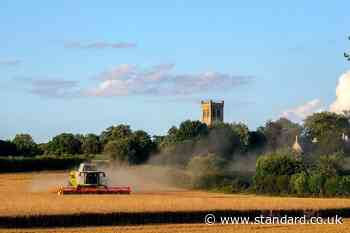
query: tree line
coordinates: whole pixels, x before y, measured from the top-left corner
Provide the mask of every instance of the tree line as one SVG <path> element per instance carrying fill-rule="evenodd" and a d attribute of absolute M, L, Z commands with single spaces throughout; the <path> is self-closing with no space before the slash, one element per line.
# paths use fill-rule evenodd
<path fill-rule="evenodd" d="M 45 156 L 55 156 L 60 157 L 74 155 L 94 155 L 102 153 L 106 153 L 113 160 L 119 160 L 131 164 L 139 164 L 145 162 L 149 157 L 152 151 L 155 151 L 156 145 L 149 134 L 142 130 L 132 131 L 128 125 L 121 124 L 116 126 L 112 126 L 103 131 L 100 135 L 92 134 L 92 133 L 84 135 L 80 134 L 62 133 L 54 137 L 47 143 L 35 143 L 31 135 L 27 134 L 18 134 L 11 140 L 0 140 L 0 156 L 24 157 Z"/>
<path fill-rule="evenodd" d="M 122 124 L 109 127 L 97 135 L 92 133 L 84 135 L 80 134 L 64 133 L 55 136 L 47 143 L 36 143 L 30 134 L 18 134 L 11 140 L 0 140 L 0 156 L 18 156 L 29 157 L 39 155 L 53 155 L 60 156 L 65 155 L 94 154 L 107 153 L 111 159 L 116 159 L 128 162 L 130 164 L 138 164 L 146 162 L 152 155 L 161 152 L 166 157 L 167 152 L 185 151 L 186 155 L 196 153 L 213 153 L 226 159 L 232 159 L 235 154 L 243 155 L 253 153 L 261 154 L 291 147 L 295 140 L 295 136 L 299 136 L 305 155 L 319 156 L 321 154 L 328 154 L 341 151 L 348 154 L 349 148 L 346 135 L 350 135 L 349 113 L 339 114 L 328 112 L 320 112 L 306 118 L 302 125 L 283 118 L 274 121 L 270 120 L 253 132 L 244 123 L 216 123 L 209 127 L 205 124 L 199 121 L 186 120 L 177 127 L 173 125 L 164 136 L 151 136 L 143 130 L 132 131 L 129 125 Z"/>
<path fill-rule="evenodd" d="M 347 161 L 350 150 L 348 138 L 350 134 L 349 111 L 339 114 L 331 112 L 319 112 L 308 116 L 301 125 L 284 118 L 268 121 L 262 126 L 252 132 L 244 123 L 216 123 L 210 126 L 198 121 L 185 120 L 178 126 L 172 126 L 164 136 L 152 136 L 142 130 L 131 130 L 130 126 L 122 124 L 109 127 L 99 134 L 79 134 L 63 133 L 54 137 L 47 143 L 35 143 L 30 134 L 18 134 L 12 140 L 0 141 L 0 156 L 29 157 L 41 155 L 47 155 L 61 157 L 68 155 L 86 155 L 105 154 L 112 160 L 117 160 L 126 164 L 135 165 L 149 163 L 175 167 L 184 170 L 190 179 L 193 188 L 208 188 L 212 189 L 223 188 L 233 191 L 252 190 L 258 193 L 314 194 L 321 195 L 331 194 L 330 190 L 343 190 L 332 193 L 343 194 L 348 192 Z M 302 152 L 291 149 L 297 135 L 302 148 Z M 232 168 L 237 164 L 244 168 L 238 172 Z M 247 166 L 253 166 L 253 173 L 248 172 Z"/>

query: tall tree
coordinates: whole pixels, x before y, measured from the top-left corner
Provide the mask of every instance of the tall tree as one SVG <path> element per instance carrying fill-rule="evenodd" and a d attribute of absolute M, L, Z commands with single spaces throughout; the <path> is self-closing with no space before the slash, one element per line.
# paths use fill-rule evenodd
<path fill-rule="evenodd" d="M 285 118 L 281 118 L 275 121 L 268 121 L 265 125 L 265 126 L 260 128 L 259 131 L 263 133 L 266 139 L 268 149 L 272 150 L 276 150 L 282 147 L 288 147 L 292 146 L 296 136 L 301 134 L 303 129 L 299 124 L 291 122 L 291 121 Z"/>
<path fill-rule="evenodd" d="M 104 153 L 105 153 L 113 160 L 115 160 L 121 162 L 130 164 L 134 164 L 134 159 L 136 155 L 136 152 L 133 146 L 133 142 L 131 138 L 127 137 L 119 140 L 112 140 L 107 143 L 104 148 Z"/>
<path fill-rule="evenodd" d="M 176 132 L 176 140 L 178 141 L 182 141 L 195 138 L 201 136 L 207 135 L 208 133 L 208 129 L 207 125 L 199 121 L 195 121 L 187 120 L 180 124 L 179 128 Z"/>
<path fill-rule="evenodd" d="M 280 139 L 279 142 L 280 145 L 286 145 L 291 146 L 295 141 L 295 137 L 301 135 L 303 130 L 303 127 L 297 123 L 295 123 L 286 118 L 282 117 L 275 122 L 280 125 L 281 125 L 282 129 L 282 134 Z"/>
<path fill-rule="evenodd" d="M 339 175 L 343 169 L 344 159 L 344 155 L 341 153 L 333 153 L 335 154 L 328 155 L 324 155 L 319 158 L 317 165 L 318 172 L 323 176 L 328 177 L 333 177 Z"/>
<path fill-rule="evenodd" d="M 241 150 L 242 152 L 246 152 L 248 150 L 249 144 L 250 139 L 248 138 L 250 137 L 249 130 L 248 126 L 243 123 L 232 123 L 230 125 L 232 129 L 239 137 Z"/>
<path fill-rule="evenodd" d="M 0 140 L 0 156 L 13 156 L 17 155 L 17 150 L 16 146 L 13 142 L 9 141 Z"/>
<path fill-rule="evenodd" d="M 77 139 L 77 137 L 70 133 L 63 133 L 54 137 L 49 143 L 48 147 L 49 153 L 56 154 L 54 155 L 73 154 L 80 154 L 81 152 L 81 143 L 79 139 Z"/>
<path fill-rule="evenodd" d="M 17 151 L 18 154 L 22 156 L 35 156 L 38 152 L 38 147 L 32 138 L 31 135 L 27 134 L 17 134 L 13 140 L 12 142 L 16 145 Z"/>
<path fill-rule="evenodd" d="M 305 120 L 304 126 L 306 130 L 307 135 L 321 140 L 324 137 L 328 135 L 336 135 L 340 137 L 342 134 L 348 132 L 350 128 L 350 124 L 349 121 L 345 115 L 335 113 L 331 112 L 322 112 L 318 113 L 315 113 L 307 117 Z"/>
<path fill-rule="evenodd" d="M 328 154 L 344 149 L 345 144 L 342 138 L 343 133 L 349 135 L 350 129 L 350 124 L 348 119 L 345 115 L 341 114 L 337 114 L 332 112 L 320 112 L 309 116 L 305 119 L 304 124 L 306 136 L 318 143 L 317 144 L 317 148 L 319 152 L 324 154 Z"/>
<path fill-rule="evenodd" d="M 141 130 L 134 131 L 130 136 L 125 136 L 116 140 L 109 140 L 105 146 L 104 151 L 112 160 L 116 160 L 130 164 L 141 164 L 147 161 L 151 153 L 155 148 L 155 144 L 150 137 L 146 132 Z"/>
<path fill-rule="evenodd" d="M 263 132 L 259 130 L 255 131 L 250 131 L 249 134 L 249 150 L 253 150 L 257 152 L 262 152 L 264 149 L 266 142 L 266 138 Z"/>
<path fill-rule="evenodd" d="M 108 143 L 108 141 L 115 140 L 119 140 L 128 137 L 132 135 L 132 130 L 131 130 L 129 125 L 119 124 L 121 125 L 113 126 L 112 126 L 103 131 L 100 136 L 101 143 L 104 145 Z"/>
<path fill-rule="evenodd" d="M 209 135 L 201 140 L 202 146 L 204 148 L 208 147 L 208 152 L 215 154 L 223 158 L 227 159 L 231 159 L 235 152 L 241 152 L 242 146 L 241 139 L 237 128 L 232 124 L 224 123 L 219 122 L 211 126 L 210 130 Z"/>
<path fill-rule="evenodd" d="M 101 144 L 98 136 L 94 134 L 86 134 L 82 139 L 82 143 L 81 147 L 82 153 L 87 154 L 97 154 L 101 152 Z"/>
<path fill-rule="evenodd" d="M 131 137 L 131 138 L 133 142 L 133 147 L 135 151 L 135 157 L 134 159 L 130 159 L 128 160 L 135 164 L 139 164 L 143 163 L 147 161 L 151 153 L 151 152 L 155 150 L 155 144 L 152 140 L 150 136 L 145 131 L 141 130 L 134 131 Z"/>

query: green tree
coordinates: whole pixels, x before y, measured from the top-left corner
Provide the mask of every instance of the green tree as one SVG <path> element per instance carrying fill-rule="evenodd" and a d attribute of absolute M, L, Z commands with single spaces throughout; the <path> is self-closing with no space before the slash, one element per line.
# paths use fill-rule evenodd
<path fill-rule="evenodd" d="M 341 179 L 334 180 L 333 178 L 337 177 L 342 174 L 343 167 L 342 164 L 344 164 L 344 157 L 342 153 L 335 153 L 330 155 L 324 155 L 319 157 L 316 162 L 316 167 L 314 167 L 308 179 L 308 187 L 310 192 L 314 194 L 329 195 L 335 195 L 334 189 L 339 187 L 337 182 Z M 338 192 L 341 193 L 341 190 Z"/>
<path fill-rule="evenodd" d="M 134 158 L 130 158 L 129 161 L 134 164 L 139 164 L 143 163 L 147 161 L 152 151 L 154 151 L 156 147 L 149 134 L 142 130 L 138 130 L 132 133 L 134 134 L 131 137 L 133 143 L 133 148 L 135 151 L 135 156 Z"/>
<path fill-rule="evenodd" d="M 49 143 L 39 143 L 38 146 L 39 150 L 39 154 L 41 155 L 45 154 L 45 155 L 49 154 Z"/>
<path fill-rule="evenodd" d="M 303 127 L 297 123 L 295 123 L 286 118 L 282 117 L 283 118 L 279 118 L 276 122 L 277 124 L 281 125 L 282 129 L 282 133 L 279 143 L 280 146 L 284 144 L 285 145 L 291 146 L 295 141 L 295 137 L 298 135 L 301 135 L 303 130 Z"/>
<path fill-rule="evenodd" d="M 22 156 L 35 156 L 38 152 L 38 147 L 32 138 L 31 135 L 27 134 L 17 134 L 13 140 L 12 142 L 16 145 L 17 151 L 18 154 Z"/>
<path fill-rule="evenodd" d="M 178 131 L 177 127 L 176 126 L 172 126 L 168 131 L 168 135 L 171 136 L 176 137 L 176 135 Z"/>
<path fill-rule="evenodd" d="M 300 172 L 304 170 L 303 164 L 302 161 L 296 160 L 293 156 L 291 152 L 287 151 L 279 151 L 272 153 L 261 156 L 257 159 L 256 166 L 256 174 L 259 175 L 263 176 L 268 175 L 292 175 Z"/>
<path fill-rule="evenodd" d="M 149 136 L 145 131 L 139 130 L 133 133 L 130 137 L 126 137 L 122 139 L 109 141 L 105 146 L 104 151 L 111 159 L 120 161 L 121 162 L 125 162 L 129 164 L 140 164 L 146 162 L 149 157 L 151 152 L 154 148 L 154 144 Z"/>
<path fill-rule="evenodd" d="M 101 151 L 101 144 L 98 136 L 94 134 L 86 134 L 82 139 L 82 143 L 81 147 L 82 153 L 87 154 L 99 154 Z"/>
<path fill-rule="evenodd" d="M 161 147 L 163 148 L 169 146 L 174 145 L 179 141 L 177 137 L 178 129 L 176 126 L 172 126 L 168 131 L 167 135 L 162 142 L 162 143 Z"/>
<path fill-rule="evenodd" d="M 230 125 L 233 131 L 238 135 L 240 142 L 240 148 L 242 152 L 246 152 L 249 148 L 250 137 L 249 130 L 248 126 L 243 123 L 232 123 Z"/>
<path fill-rule="evenodd" d="M 112 140 L 107 143 L 104 148 L 104 153 L 105 153 L 113 160 L 115 160 L 124 163 L 133 164 L 133 161 L 136 155 L 136 152 L 133 146 L 133 140 L 129 137 L 117 140 Z"/>
<path fill-rule="evenodd" d="M 324 155 L 319 158 L 317 165 L 317 169 L 319 173 L 320 174 L 325 177 L 333 177 L 341 174 L 342 168 L 343 170 L 344 159 L 344 155 L 341 153 L 333 153 L 335 154 L 328 155 Z"/>
<path fill-rule="evenodd" d="M 307 193 L 308 191 L 307 174 L 304 172 L 300 172 L 302 173 L 298 173 L 291 176 L 290 182 L 291 188 L 293 193 L 295 193 L 299 195 L 303 195 Z"/>
<path fill-rule="evenodd" d="M 173 148 L 178 145 L 183 143 L 186 141 L 199 139 L 207 135 L 209 131 L 207 125 L 199 121 L 195 121 L 187 120 L 181 123 L 179 127 L 173 126 L 168 130 L 168 134 L 162 140 L 160 145 L 160 149 L 164 150 L 168 150 L 169 148 Z"/>
<path fill-rule="evenodd" d="M 225 161 L 220 157 L 213 154 L 207 154 L 209 155 L 196 156 L 192 157 L 187 166 L 187 171 L 191 174 L 192 184 L 193 188 L 212 188 L 217 186 L 216 178 L 222 174 L 225 165 Z"/>
<path fill-rule="evenodd" d="M 303 129 L 299 124 L 291 122 L 291 121 L 285 118 L 281 118 L 275 121 L 268 121 L 265 125 L 265 126 L 260 128 L 259 131 L 262 132 L 265 136 L 267 144 L 267 149 L 272 150 L 276 150 L 284 147 L 287 148 L 291 146 L 294 142 L 296 136 L 301 134 Z"/>
<path fill-rule="evenodd" d="M 317 139 L 317 147 L 320 153 L 325 153 L 327 154 L 342 150 L 344 145 L 342 138 L 342 134 L 344 133 L 348 134 L 350 129 L 350 124 L 348 119 L 345 115 L 341 114 L 337 114 L 332 112 L 322 112 L 318 113 L 311 115 L 306 118 L 304 124 L 306 135 L 308 137 L 311 139 Z"/>
<path fill-rule="evenodd" d="M 8 141 L 0 140 L 0 156 L 13 156 L 17 155 L 17 151 L 16 144 L 12 143 L 14 142 Z"/>
<path fill-rule="evenodd" d="M 265 126 L 258 129 L 261 132 L 265 135 L 267 145 L 268 149 L 272 150 L 276 150 L 279 146 L 279 139 L 281 138 L 282 132 L 282 127 L 281 125 L 277 123 L 272 121 L 267 121 L 269 122 L 266 122 Z"/>
<path fill-rule="evenodd" d="M 178 142 L 186 140 L 193 139 L 197 137 L 204 136 L 208 134 L 208 129 L 207 125 L 199 121 L 194 121 L 186 120 L 180 124 L 179 128 L 176 132 L 175 135 L 177 143 Z"/>
<path fill-rule="evenodd" d="M 132 130 L 131 130 L 129 125 L 119 124 L 121 125 L 113 126 L 112 126 L 103 131 L 100 136 L 101 143 L 104 145 L 108 143 L 109 141 L 114 140 L 118 140 L 123 139 L 132 135 Z"/>
<path fill-rule="evenodd" d="M 249 150 L 252 151 L 262 152 L 264 147 L 265 147 L 266 142 L 266 138 L 263 132 L 259 130 L 255 131 L 250 131 L 249 134 Z"/>
<path fill-rule="evenodd" d="M 225 159 L 232 159 L 234 152 L 242 152 L 241 139 L 237 131 L 240 131 L 236 128 L 236 124 L 234 127 L 230 124 L 224 123 L 219 122 L 211 126 L 209 134 L 206 138 L 201 140 L 202 148 L 208 147 L 208 153 L 215 154 Z"/>
<path fill-rule="evenodd" d="M 308 190 L 313 194 L 318 194 L 323 193 L 323 188 L 325 181 L 326 178 L 319 173 L 315 171 L 313 171 L 309 176 L 307 181 L 308 185 Z"/>
<path fill-rule="evenodd" d="M 166 136 L 163 136 L 153 135 L 153 140 L 152 140 L 154 144 L 155 148 L 155 150 L 154 148 L 155 152 L 160 152 L 160 151 L 163 147 L 165 142 Z"/>
<path fill-rule="evenodd" d="M 255 186 L 257 193 L 287 193 L 290 191 L 289 186 L 289 178 L 293 175 L 304 171 L 305 169 L 302 162 L 293 158 L 291 152 L 287 151 L 278 151 L 271 154 L 261 156 L 257 159 L 256 166 L 256 173 L 254 177 Z"/>
<path fill-rule="evenodd" d="M 340 193 L 343 195 L 350 195 L 350 176 L 342 176 L 340 177 L 339 178 L 339 185 Z"/>
<path fill-rule="evenodd" d="M 325 182 L 324 185 L 324 194 L 328 196 L 335 196 L 339 194 L 341 194 L 340 183 L 340 177 L 334 176 L 336 177 L 328 177 Z"/>
<path fill-rule="evenodd" d="M 274 185 L 276 186 L 275 189 L 275 193 L 283 194 L 287 194 L 290 193 L 290 176 L 286 175 L 279 175 L 274 177 L 275 183 Z"/>
<path fill-rule="evenodd" d="M 81 143 L 79 139 L 77 139 L 77 137 L 70 133 L 63 133 L 54 137 L 49 143 L 48 147 L 49 153 L 57 155 L 70 154 L 80 154 L 81 152 Z"/>

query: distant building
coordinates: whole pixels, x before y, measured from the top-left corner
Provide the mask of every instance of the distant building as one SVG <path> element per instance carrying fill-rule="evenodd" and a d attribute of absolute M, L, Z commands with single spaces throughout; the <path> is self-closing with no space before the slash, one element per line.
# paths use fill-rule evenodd
<path fill-rule="evenodd" d="M 223 122 L 224 120 L 224 101 L 218 102 L 214 102 L 211 100 L 207 101 L 201 101 L 202 114 L 201 121 L 209 126 L 216 122 Z"/>

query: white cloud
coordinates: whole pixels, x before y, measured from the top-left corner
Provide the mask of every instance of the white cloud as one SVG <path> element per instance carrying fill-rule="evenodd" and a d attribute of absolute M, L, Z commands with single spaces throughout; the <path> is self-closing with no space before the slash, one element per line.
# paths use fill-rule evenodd
<path fill-rule="evenodd" d="M 299 122 L 299 121 L 303 120 L 308 116 L 316 112 L 319 112 L 323 110 L 323 106 L 322 102 L 318 99 L 313 99 L 315 100 L 312 100 L 294 108 L 292 108 L 283 112 L 281 115 L 281 116 L 289 119 L 295 121 Z"/>
<path fill-rule="evenodd" d="M 197 74 L 174 74 L 174 64 L 161 64 L 149 68 L 143 69 L 135 65 L 129 64 L 121 64 L 107 71 L 101 73 L 91 81 L 90 85 L 86 83 L 83 85 L 76 81 L 57 78 L 41 78 L 37 79 L 29 78 L 16 78 L 16 80 L 23 82 L 25 90 L 33 94 L 44 97 L 58 98 L 91 96 L 95 97 L 143 95 L 144 96 L 170 96 L 176 99 L 191 96 L 198 94 L 207 94 L 207 92 L 214 94 L 222 93 L 230 90 L 235 87 L 247 84 L 253 79 L 251 77 L 227 74 L 216 72 L 205 72 Z"/>
<path fill-rule="evenodd" d="M 226 74 L 215 72 L 206 72 L 198 74 L 174 74 L 173 69 L 175 64 L 162 64 L 146 69 L 141 69 L 134 65 L 124 64 L 116 67 L 98 76 L 98 79 L 101 80 L 97 87 L 87 90 L 85 95 L 94 96 L 113 96 L 136 95 L 187 95 L 206 92 L 209 91 L 226 91 L 231 89 L 234 87 L 248 83 L 251 79 L 250 77 Z"/>
<path fill-rule="evenodd" d="M 340 113 L 345 110 L 350 110 L 350 71 L 347 71 L 347 72 L 341 75 L 338 81 L 337 87 L 336 90 L 336 100 L 331 104 L 330 109 L 331 111 L 335 112 Z"/>
<path fill-rule="evenodd" d="M 121 80 L 104 80 L 103 82 L 99 84 L 97 88 L 87 91 L 87 95 L 96 96 L 124 96 L 129 94 L 129 87 L 127 83 Z"/>

